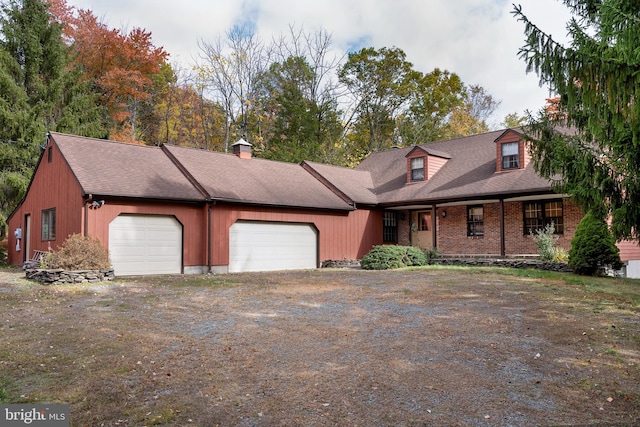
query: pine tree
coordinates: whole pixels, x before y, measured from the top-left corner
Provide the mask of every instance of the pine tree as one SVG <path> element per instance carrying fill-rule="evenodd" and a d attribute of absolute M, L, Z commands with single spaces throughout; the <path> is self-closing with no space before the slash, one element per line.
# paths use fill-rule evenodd
<path fill-rule="evenodd" d="M 544 110 L 536 117 L 531 117 L 525 132 L 532 141 L 532 159 L 541 176 L 557 180 L 557 190 L 571 194 L 588 210 L 595 210 L 601 217 L 610 216 L 612 220 L 611 228 L 616 238 L 640 238 L 640 101 L 640 2 L 624 0 L 562 0 L 575 17 L 567 24 L 571 45 L 563 46 L 527 19 L 520 7 L 515 8 L 514 15 L 525 24 L 526 45 L 520 49 L 520 56 L 526 61 L 528 71 L 534 71 L 540 76 L 540 82 L 559 95 L 553 115 Z M 560 133 L 558 124 L 566 125 L 568 129 Z"/>
<path fill-rule="evenodd" d="M 591 213 L 587 213 L 583 218 L 577 227 L 575 235 L 571 243 L 571 248 L 569 252 L 569 266 L 577 273 L 583 275 L 601 275 L 606 267 L 610 267 L 616 270 L 622 268 L 622 263 L 620 258 L 619 251 L 605 221 L 596 217 Z"/>
<path fill-rule="evenodd" d="M 99 110 L 94 103 L 95 98 L 89 86 L 78 83 L 78 71 L 71 67 L 68 54 L 68 48 L 63 42 L 61 25 L 54 20 L 48 10 L 48 3 L 42 0 L 10 0 L 2 3 L 0 18 L 0 168 L 0 216 L 7 215 L 22 198 L 40 153 L 40 147 L 45 141 L 47 131 L 54 130 L 90 136 L 103 136 Z"/>

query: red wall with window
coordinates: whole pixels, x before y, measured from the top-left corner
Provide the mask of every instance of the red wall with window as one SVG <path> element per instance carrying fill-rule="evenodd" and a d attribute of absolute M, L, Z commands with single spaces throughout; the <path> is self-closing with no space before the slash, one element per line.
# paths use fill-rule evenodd
<path fill-rule="evenodd" d="M 43 153 L 24 202 L 20 206 L 8 219 L 8 256 L 10 264 L 20 264 L 26 259 L 30 259 L 34 250 L 40 250 L 57 249 L 65 240 L 68 235 L 81 232 L 83 213 L 83 201 L 81 195 L 81 190 L 75 178 L 55 145 L 50 143 Z M 55 208 L 56 235 L 54 240 L 42 240 L 42 211 Z M 14 232 L 18 226 L 23 230 L 23 238 L 20 244 L 20 251 L 16 251 L 16 240 Z M 25 219 L 25 215 L 30 215 L 30 229 L 27 237 Z M 26 254 L 27 247 L 31 253 Z M 25 238 L 30 240 L 26 243 Z"/>

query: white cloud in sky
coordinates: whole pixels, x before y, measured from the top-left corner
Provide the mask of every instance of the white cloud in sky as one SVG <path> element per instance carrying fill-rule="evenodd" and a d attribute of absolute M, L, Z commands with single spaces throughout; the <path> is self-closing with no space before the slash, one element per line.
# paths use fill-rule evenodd
<path fill-rule="evenodd" d="M 70 5 L 91 10 L 111 27 L 126 28 L 141 27 L 152 33 L 153 42 L 171 54 L 170 61 L 190 66 L 199 53 L 198 40 L 213 42 L 236 24 L 247 21 L 254 25 L 257 33 L 266 41 L 288 30 L 290 25 L 302 26 L 308 33 L 323 28 L 331 34 L 336 49 L 343 51 L 365 47 L 379 48 L 396 46 L 404 51 L 416 70 L 426 73 L 437 67 L 457 73 L 466 84 L 479 84 L 502 103 L 491 122 L 497 127 L 507 113 L 539 110 L 549 95 L 547 88 L 539 88 L 536 74 L 526 74 L 525 63 L 517 57 L 518 50 L 524 43 L 524 26 L 511 15 L 513 4 L 505 0 L 302 0 L 184 0 L 180 2 L 165 0 L 67 0 Z M 564 41 L 569 15 L 561 2 L 554 0 L 520 0 L 524 13 L 542 29 Z"/>

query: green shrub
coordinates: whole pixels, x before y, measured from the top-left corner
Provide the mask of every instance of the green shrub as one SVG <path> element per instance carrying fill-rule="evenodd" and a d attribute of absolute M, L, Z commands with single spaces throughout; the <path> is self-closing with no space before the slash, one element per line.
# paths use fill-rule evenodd
<path fill-rule="evenodd" d="M 553 223 L 545 225 L 544 229 L 529 232 L 536 246 L 540 260 L 547 261 L 552 261 L 554 258 L 558 236 L 554 235 L 555 231 L 555 227 Z"/>
<path fill-rule="evenodd" d="M 104 248 L 99 240 L 83 236 L 79 234 L 74 234 L 67 238 L 58 251 L 47 254 L 43 263 L 49 268 L 58 268 L 66 270 L 101 270 L 110 268 L 110 263 L 108 255 L 108 251 Z"/>
<path fill-rule="evenodd" d="M 375 270 L 395 269 L 410 266 L 419 266 L 428 264 L 427 255 L 419 248 L 411 246 L 400 246 L 383 245 L 379 246 L 374 246 L 371 251 L 364 256 L 361 261 L 361 265 L 362 269 Z"/>
<path fill-rule="evenodd" d="M 610 267 L 616 270 L 620 269 L 623 265 L 620 259 L 619 250 L 616 245 L 613 237 L 605 221 L 599 219 L 591 213 L 587 213 L 578 225 L 575 235 L 571 242 L 572 246 L 569 252 L 569 265 L 576 274 L 587 275 L 601 275 L 606 267 Z"/>
<path fill-rule="evenodd" d="M 437 248 L 434 247 L 426 251 L 427 263 L 431 263 L 431 260 L 436 259 L 440 257 L 440 253 Z"/>
<path fill-rule="evenodd" d="M 7 263 L 8 255 L 7 256 L 7 251 L 6 240 L 4 241 L 0 241 L 0 265 L 3 265 Z"/>

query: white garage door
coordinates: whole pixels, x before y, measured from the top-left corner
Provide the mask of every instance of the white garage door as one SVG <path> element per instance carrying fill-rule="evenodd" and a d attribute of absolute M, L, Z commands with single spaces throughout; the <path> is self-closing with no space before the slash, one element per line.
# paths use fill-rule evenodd
<path fill-rule="evenodd" d="M 277 223 L 262 222 L 235 222 L 230 229 L 230 253 L 229 272 L 262 271 L 317 268 L 317 236 L 314 226 L 307 224 Z"/>
<path fill-rule="evenodd" d="M 109 224 L 109 253 L 114 272 L 116 276 L 133 275 L 160 274 L 181 274 L 182 254 L 182 228 L 180 224 L 174 217 L 168 216 L 138 215 L 120 215 Z"/>

